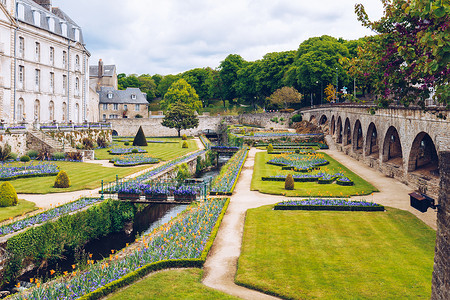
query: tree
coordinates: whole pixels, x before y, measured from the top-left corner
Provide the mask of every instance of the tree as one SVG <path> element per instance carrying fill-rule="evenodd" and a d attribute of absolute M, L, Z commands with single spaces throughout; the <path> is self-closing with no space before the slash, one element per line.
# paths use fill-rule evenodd
<path fill-rule="evenodd" d="M 212 76 L 212 68 L 197 68 L 185 72 L 180 76 L 193 87 L 198 95 L 200 100 L 203 102 L 203 106 L 206 107 L 210 98 L 208 82 L 209 77 Z"/>
<path fill-rule="evenodd" d="M 276 90 L 269 98 L 272 103 L 285 105 L 284 106 L 286 109 L 290 103 L 300 103 L 302 98 L 302 96 L 295 88 L 291 87 L 287 87 L 285 86 L 280 89 Z"/>
<path fill-rule="evenodd" d="M 161 107 L 165 110 L 169 109 L 174 103 L 180 102 L 185 104 L 191 109 L 198 111 L 202 108 L 202 104 L 194 88 L 190 85 L 183 79 L 179 79 L 178 81 L 174 82 L 168 90 L 163 99 L 160 103 Z"/>
<path fill-rule="evenodd" d="M 355 8 L 359 21 L 365 26 L 378 33 L 377 37 L 370 40 L 366 46 L 368 53 L 365 57 L 361 57 L 362 61 L 372 66 L 367 72 L 374 75 L 375 87 L 378 97 L 377 106 L 385 107 L 395 99 L 399 100 L 403 105 L 408 106 L 415 103 L 425 109 L 425 100 L 434 94 L 434 99 L 450 107 L 450 5 L 449 1 L 417 0 L 383 0 L 384 16 L 378 21 L 370 21 L 362 4 L 358 4 Z"/>
<path fill-rule="evenodd" d="M 157 86 L 157 93 L 161 96 L 159 97 L 164 97 L 164 96 L 173 83 L 180 79 L 179 76 L 175 75 L 166 75 L 160 79 L 159 83 Z"/>
<path fill-rule="evenodd" d="M 197 127 L 199 123 L 199 120 L 192 109 L 186 104 L 181 102 L 176 102 L 178 103 L 173 104 L 166 113 L 162 123 L 163 126 L 177 129 L 178 137 L 180 137 L 180 132 L 183 128 L 183 130 Z"/>
<path fill-rule="evenodd" d="M 329 102 L 333 102 L 331 101 L 336 100 L 336 91 L 335 87 L 331 84 L 328 84 L 324 91 L 326 98 L 326 100 Z"/>
<path fill-rule="evenodd" d="M 142 126 L 140 126 L 137 133 L 134 138 L 132 146 L 146 146 L 148 145 L 146 139 L 145 135 L 143 131 Z"/>
<path fill-rule="evenodd" d="M 237 73 L 240 68 L 244 66 L 245 60 L 239 55 L 231 54 L 226 57 L 224 61 L 221 62 L 219 68 L 219 72 L 223 85 L 223 90 L 224 98 L 230 100 L 230 101 L 237 97 L 236 86 L 235 88 L 235 83 L 237 79 Z"/>

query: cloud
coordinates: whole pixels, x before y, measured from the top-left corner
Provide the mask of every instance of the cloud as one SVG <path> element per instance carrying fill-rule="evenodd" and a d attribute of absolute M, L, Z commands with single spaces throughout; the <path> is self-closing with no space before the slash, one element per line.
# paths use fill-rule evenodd
<path fill-rule="evenodd" d="M 286 0 L 229 0 L 225 1 L 207 0 L 130 0 L 126 1 L 112 0 L 81 0 L 73 1 L 53 0 L 53 5 L 61 8 L 76 22 L 82 27 L 87 49 L 92 53 L 91 65 L 101 57 L 106 64 L 117 64 L 119 72 L 127 73 L 174 74 L 198 67 L 217 67 L 228 54 L 238 54 L 250 61 L 262 58 L 265 53 L 277 51 L 296 50 L 301 42 L 310 37 L 326 34 L 347 39 L 355 39 L 371 33 L 356 21 L 353 0 L 322 0 L 310 2 Z M 375 0 L 360 1 L 365 4 L 370 17 L 379 18 L 382 12 L 381 4 Z"/>

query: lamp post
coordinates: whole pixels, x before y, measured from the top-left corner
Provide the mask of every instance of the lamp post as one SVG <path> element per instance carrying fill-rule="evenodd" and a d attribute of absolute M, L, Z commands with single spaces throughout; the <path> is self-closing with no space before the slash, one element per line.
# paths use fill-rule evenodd
<path fill-rule="evenodd" d="M 337 103 L 338 101 L 337 97 L 338 89 L 338 69 L 336 66 L 336 84 L 335 97 Z"/>

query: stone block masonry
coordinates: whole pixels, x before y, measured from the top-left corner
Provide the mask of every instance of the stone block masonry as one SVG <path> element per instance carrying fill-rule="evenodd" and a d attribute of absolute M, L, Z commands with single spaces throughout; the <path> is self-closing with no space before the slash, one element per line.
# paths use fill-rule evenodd
<path fill-rule="evenodd" d="M 434 267 L 432 283 L 432 294 L 431 299 L 436 300 L 446 300 L 450 299 L 450 151 L 440 152 L 439 160 L 440 164 L 439 168 L 440 172 L 440 185 L 439 202 L 440 206 L 438 210 L 437 219 L 437 231 L 435 252 Z"/>

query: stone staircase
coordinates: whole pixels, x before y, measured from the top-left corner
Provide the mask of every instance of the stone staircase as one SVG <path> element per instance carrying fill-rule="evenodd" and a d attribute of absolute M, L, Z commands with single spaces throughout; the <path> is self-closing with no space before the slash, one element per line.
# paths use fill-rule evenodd
<path fill-rule="evenodd" d="M 54 139 L 54 138 L 47 134 L 41 131 L 33 129 L 34 130 L 29 130 L 27 133 L 27 143 L 31 143 L 33 144 L 40 143 L 41 145 L 40 149 L 43 145 L 43 147 L 48 149 L 52 152 L 77 152 L 77 150 L 71 147 L 69 143 L 65 144 L 62 143 Z"/>

